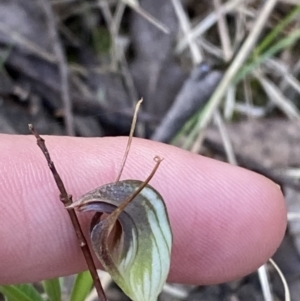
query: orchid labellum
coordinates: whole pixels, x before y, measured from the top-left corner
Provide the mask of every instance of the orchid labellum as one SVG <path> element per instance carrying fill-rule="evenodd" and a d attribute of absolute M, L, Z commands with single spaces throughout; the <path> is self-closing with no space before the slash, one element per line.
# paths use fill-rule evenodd
<path fill-rule="evenodd" d="M 149 185 L 143 188 L 141 192 L 135 197 L 132 200 L 118 216 L 118 220 L 116 222 L 114 214 L 121 203 L 132 196 L 143 183 L 136 180 L 127 180 L 104 185 L 86 194 L 75 203 L 79 206 L 79 210 L 86 211 L 97 211 L 91 223 L 91 239 L 93 248 L 98 258 L 106 270 L 125 293 L 134 301 L 155 301 L 165 282 L 169 271 L 172 239 L 172 235 L 166 210 L 163 200 L 159 193 Z M 111 215 L 101 220 L 102 213 L 112 213 Z"/>

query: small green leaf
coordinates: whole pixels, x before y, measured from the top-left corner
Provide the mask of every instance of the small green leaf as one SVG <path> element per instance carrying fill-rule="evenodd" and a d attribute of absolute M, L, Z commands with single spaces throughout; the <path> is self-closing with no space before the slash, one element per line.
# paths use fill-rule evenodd
<path fill-rule="evenodd" d="M 45 291 L 50 301 L 61 301 L 61 288 L 59 278 L 53 278 L 55 279 L 44 280 L 42 283 Z"/>
<path fill-rule="evenodd" d="M 43 299 L 37 290 L 30 284 L 22 284 L 20 285 L 14 285 L 0 286 L 0 292 L 11 301 L 44 301 Z"/>
<path fill-rule="evenodd" d="M 83 196 L 71 206 L 83 211 L 95 211 L 97 212 L 92 221 L 91 228 L 91 237 L 93 248 L 99 260 L 113 279 L 130 298 L 135 301 L 155 301 L 160 293 L 165 282 L 169 271 L 171 254 L 172 236 L 169 220 L 165 205 L 163 199 L 159 193 L 149 185 L 143 185 L 143 182 L 135 180 L 126 180 L 108 184 L 100 187 L 90 192 Z M 107 213 L 111 215 L 101 220 L 102 213 Z M 119 224 L 113 219 L 117 216 Z M 141 192 L 132 198 L 130 198 L 139 191 Z M 126 206 L 121 206 L 126 202 Z M 122 207 L 122 210 L 117 210 Z"/>
<path fill-rule="evenodd" d="M 90 292 L 93 284 L 93 280 L 89 271 L 84 271 L 86 272 L 79 273 L 76 278 L 72 291 L 70 301 L 84 301 Z"/>

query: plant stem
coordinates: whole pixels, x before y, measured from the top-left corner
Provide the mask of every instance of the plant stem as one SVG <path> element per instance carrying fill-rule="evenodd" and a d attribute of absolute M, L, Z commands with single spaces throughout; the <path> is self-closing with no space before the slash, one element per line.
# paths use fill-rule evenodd
<path fill-rule="evenodd" d="M 104 292 L 97 272 L 96 267 L 86 240 L 84 236 L 79 222 L 76 214 L 74 210 L 67 210 L 69 215 L 76 234 L 79 245 L 82 251 L 88 266 L 90 272 L 94 282 L 95 287 L 98 293 L 99 301 L 107 301 L 106 297 Z M 53 176 L 57 186 L 60 192 L 60 199 L 64 206 L 68 206 L 72 204 L 72 196 L 68 194 L 61 178 L 59 175 L 53 162 L 51 159 L 49 152 L 46 146 L 45 141 L 38 133 L 34 128 L 32 124 L 29 124 L 29 129 L 36 138 L 37 144 L 41 150 L 45 157 L 48 164 L 50 170 Z"/>

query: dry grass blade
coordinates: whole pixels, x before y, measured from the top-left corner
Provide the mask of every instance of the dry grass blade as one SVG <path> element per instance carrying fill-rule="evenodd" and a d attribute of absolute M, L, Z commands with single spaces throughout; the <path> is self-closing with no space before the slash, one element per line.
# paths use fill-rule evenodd
<path fill-rule="evenodd" d="M 184 36 L 190 36 L 190 23 L 186 14 L 183 8 L 181 1 L 177 0 L 172 0 L 172 3 L 175 11 L 180 22 L 181 27 L 184 34 Z M 191 40 L 193 39 L 188 38 L 188 44 L 191 52 L 194 65 L 198 64 L 202 62 L 203 58 L 199 49 L 195 42 Z"/>
<path fill-rule="evenodd" d="M 229 32 L 228 25 L 225 19 L 224 14 L 222 14 L 221 9 L 221 4 L 220 0 L 213 0 L 216 13 L 218 17 L 218 29 L 222 47 L 224 56 L 224 59 L 226 62 L 230 60 L 233 54 L 230 38 Z"/>
<path fill-rule="evenodd" d="M 121 22 L 125 9 L 126 6 L 124 2 L 119 2 L 116 9 L 113 20 L 113 22 L 112 26 L 116 34 L 117 33 L 118 33 L 120 28 Z"/>
<path fill-rule="evenodd" d="M 217 122 L 224 144 L 224 146 L 229 162 L 235 165 L 237 164 L 236 161 L 231 143 L 219 112 L 216 112 L 216 118 Z M 181 2 L 177 0 L 172 0 L 173 5 L 176 13 L 180 22 L 182 29 L 185 34 L 189 34 L 190 27 L 190 23 L 183 9 Z M 202 56 L 200 50 L 195 41 L 189 40 L 189 45 L 194 65 L 198 64 L 202 60 Z M 198 137 L 195 141 L 193 147 L 192 145 L 191 151 L 197 153 L 199 152 L 204 138 L 204 133 L 200 130 Z"/>
<path fill-rule="evenodd" d="M 121 167 L 115 182 L 118 182 L 120 179 L 122 173 L 125 166 L 126 161 L 129 153 L 132 140 L 134 132 L 136 126 L 137 116 L 140 106 L 143 101 L 143 99 L 140 99 L 136 105 L 132 122 L 130 131 L 129 138 L 127 144 L 126 149 L 121 165 Z"/>
<path fill-rule="evenodd" d="M 202 35 L 216 23 L 218 19 L 218 14 L 215 12 L 213 12 L 210 14 L 205 18 L 195 27 L 191 30 L 190 30 L 189 34 L 179 41 L 178 45 L 176 47 L 176 53 L 180 53 L 184 51 L 189 44 L 189 41 L 192 41 Z M 223 15 L 236 9 L 244 0 L 232 0 L 220 6 L 219 13 Z"/>
<path fill-rule="evenodd" d="M 278 60 L 274 59 L 267 59 L 265 63 L 266 66 L 277 73 L 278 73 L 278 75 L 282 77 L 282 82 L 280 85 L 280 90 L 283 91 L 288 84 L 291 87 L 300 94 L 300 82 L 290 73 L 289 68 L 285 64 Z"/>
<path fill-rule="evenodd" d="M 230 85 L 228 88 L 227 95 L 226 93 L 226 98 L 224 106 L 224 117 L 226 120 L 230 120 L 232 117 L 235 109 L 236 101 L 236 86 L 234 85 Z"/>
<path fill-rule="evenodd" d="M 224 143 L 224 147 L 227 155 L 227 157 L 230 163 L 236 165 L 237 163 L 234 155 L 233 148 L 219 112 L 216 112 L 216 116 L 215 116 L 217 123 L 219 129 Z M 180 22 L 182 29 L 185 35 L 189 35 L 190 27 L 190 23 L 183 9 L 181 1 L 176 0 L 172 0 L 173 5 L 176 13 Z M 194 65 L 199 64 L 202 60 L 202 56 L 200 50 L 195 41 L 189 39 L 189 45 Z M 199 152 L 202 145 L 203 139 L 205 134 L 201 130 L 199 135 L 191 149 L 192 152 L 197 153 Z"/>
<path fill-rule="evenodd" d="M 138 2 L 134 0 L 120 0 L 123 2 L 133 9 L 133 10 L 139 14 L 149 22 L 153 24 L 155 26 L 160 30 L 166 34 L 168 34 L 170 33 L 170 29 L 165 25 L 154 17 L 148 13 L 148 12 L 141 8 Z"/>
<path fill-rule="evenodd" d="M 223 144 L 223 145 L 227 159 L 228 162 L 233 165 L 238 165 L 236 158 L 230 138 L 227 130 L 220 113 L 217 109 L 214 115 L 214 120 L 218 128 Z M 195 153 L 199 153 L 203 143 L 205 136 L 205 130 L 201 130 L 198 135 L 191 149 L 191 152 Z"/>
<path fill-rule="evenodd" d="M 289 212 L 287 215 L 288 221 L 290 222 L 295 221 L 299 221 L 300 219 L 300 213 L 294 212 Z"/>
<path fill-rule="evenodd" d="M 252 105 L 253 107 L 253 99 L 252 92 L 251 88 L 250 83 L 247 77 L 245 77 L 243 81 L 243 85 L 245 98 L 246 102 L 245 104 L 250 108 Z"/>
<path fill-rule="evenodd" d="M 216 109 L 219 105 L 231 82 L 236 75 L 238 71 L 247 58 L 254 46 L 272 11 L 274 7 L 278 0 L 269 0 L 264 4 L 256 21 L 250 33 L 232 63 L 227 70 L 223 78 L 216 89 L 210 100 L 204 109 L 203 118 L 200 120 L 195 128 L 195 132 L 196 131 L 207 126 L 211 119 Z"/>
<path fill-rule="evenodd" d="M 201 48 L 209 54 L 212 55 L 221 60 L 223 60 L 223 52 L 220 48 L 215 45 L 214 45 L 208 41 L 209 40 L 203 38 L 203 39 L 197 41 Z M 195 44 L 196 42 L 196 41 L 194 42 Z M 194 41 L 193 39 L 192 42 Z"/>
<path fill-rule="evenodd" d="M 278 173 L 279 173 L 287 177 L 289 177 L 295 179 L 297 181 L 299 181 L 300 179 L 300 168 L 296 167 L 294 168 L 282 168 L 278 169 Z"/>
<path fill-rule="evenodd" d="M 220 113 L 219 110 L 216 110 L 214 114 L 214 119 L 216 123 L 221 136 L 228 162 L 233 165 L 237 165 L 237 161 L 235 156 L 233 148 L 229 135 L 222 118 Z"/>
<path fill-rule="evenodd" d="M 264 117 L 268 111 L 268 109 L 264 107 L 260 107 L 247 104 L 237 103 L 235 105 L 235 112 L 245 115 L 251 118 L 257 118 Z"/>
<path fill-rule="evenodd" d="M 275 84 L 274 84 L 260 73 L 260 72 L 255 71 L 254 74 L 255 76 L 259 81 L 271 101 L 277 106 L 291 119 L 299 119 L 300 117 L 299 112 L 295 105 L 281 93 L 281 91 L 277 88 Z"/>
<path fill-rule="evenodd" d="M 185 289 L 177 287 L 176 285 L 173 285 L 166 283 L 163 288 L 163 292 L 171 296 L 172 298 L 177 299 L 181 299 L 186 300 L 187 296 L 188 298 L 188 293 Z"/>
<path fill-rule="evenodd" d="M 267 267 L 265 264 L 258 269 L 258 274 L 261 285 L 262 290 L 264 298 L 265 301 L 274 301 L 274 299 L 271 290 L 271 286 L 270 286 L 268 274 Z"/>
<path fill-rule="evenodd" d="M 214 0 L 214 4 L 215 10 L 218 16 L 218 30 L 221 43 L 223 51 L 223 56 L 226 63 L 232 58 L 233 52 L 231 44 L 228 26 L 224 16 L 221 11 L 221 4 L 220 0 Z M 215 116 L 215 120 L 217 124 L 221 134 L 228 159 L 230 163 L 235 165 L 237 164 L 234 155 L 232 146 L 226 133 L 227 132 L 221 129 L 225 129 L 219 112 L 217 110 Z M 231 85 L 228 89 L 226 99 L 224 113 L 225 116 L 232 115 L 233 113 L 233 109 L 235 101 L 234 94 L 235 88 Z"/>
<path fill-rule="evenodd" d="M 278 273 L 282 281 L 284 287 L 285 295 L 285 301 L 291 301 L 290 293 L 288 285 L 286 280 L 283 274 L 280 269 L 274 261 L 270 258 L 269 261 L 274 267 Z"/>
<path fill-rule="evenodd" d="M 200 131 L 193 144 L 191 148 L 190 147 L 190 151 L 193 153 L 195 153 L 199 154 L 205 138 L 206 133 L 205 129 L 201 131 Z"/>

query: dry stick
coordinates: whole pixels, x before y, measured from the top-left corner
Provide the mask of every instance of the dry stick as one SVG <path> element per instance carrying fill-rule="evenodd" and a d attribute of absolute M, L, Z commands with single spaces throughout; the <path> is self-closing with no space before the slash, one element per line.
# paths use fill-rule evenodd
<path fill-rule="evenodd" d="M 84 236 L 81 228 L 76 214 L 74 210 L 68 210 L 69 215 L 77 237 L 79 245 L 82 251 L 88 266 L 90 272 L 94 282 L 95 287 L 98 293 L 99 301 L 107 301 L 106 297 L 101 284 L 91 253 L 86 240 Z M 45 141 L 38 133 L 34 128 L 32 124 L 29 124 L 29 129 L 36 138 L 37 144 L 41 150 L 45 157 L 48 164 L 50 170 L 53 176 L 57 186 L 60 192 L 60 199 L 64 206 L 68 206 L 72 204 L 72 196 L 68 194 L 61 178 L 59 175 L 53 162 L 51 159 L 49 152 L 46 146 Z"/>
<path fill-rule="evenodd" d="M 140 106 L 143 101 L 143 99 L 140 99 L 136 105 L 132 122 L 129 136 L 127 144 L 126 149 L 121 165 L 121 167 L 115 182 L 117 182 L 119 181 L 125 165 L 129 152 L 135 128 L 137 119 L 137 116 L 139 109 Z"/>
<path fill-rule="evenodd" d="M 47 18 L 48 28 L 51 40 L 53 44 L 53 48 L 57 59 L 60 75 L 61 83 L 61 95 L 64 107 L 64 112 L 66 127 L 67 134 L 71 136 L 75 135 L 72 108 L 72 103 L 70 97 L 68 75 L 68 68 L 64 52 L 57 32 L 56 21 L 51 7 L 51 3 L 47 0 L 40 0 L 43 8 L 45 12 Z"/>

